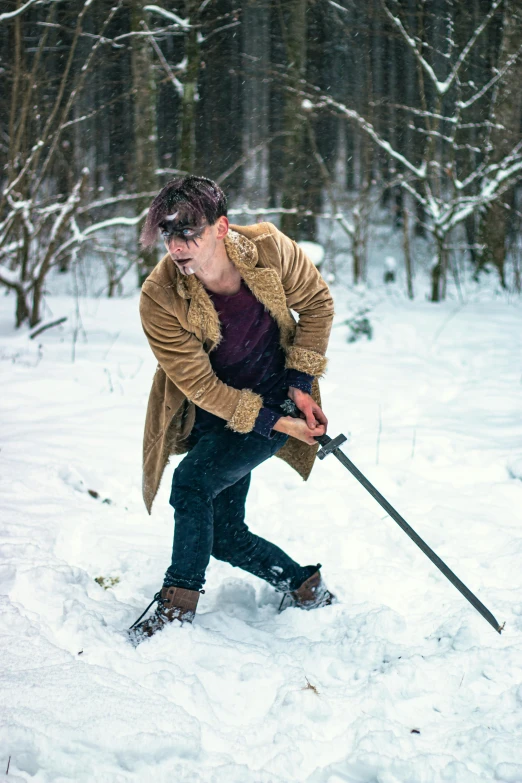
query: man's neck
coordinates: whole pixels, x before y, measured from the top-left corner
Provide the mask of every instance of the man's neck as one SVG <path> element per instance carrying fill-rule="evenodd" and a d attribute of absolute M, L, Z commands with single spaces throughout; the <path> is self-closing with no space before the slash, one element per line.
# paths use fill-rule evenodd
<path fill-rule="evenodd" d="M 226 294 L 230 295 L 238 292 L 241 285 L 241 277 L 238 271 L 227 255 L 224 242 L 219 242 L 211 262 L 197 272 L 196 275 L 206 289 L 212 292 Z"/>

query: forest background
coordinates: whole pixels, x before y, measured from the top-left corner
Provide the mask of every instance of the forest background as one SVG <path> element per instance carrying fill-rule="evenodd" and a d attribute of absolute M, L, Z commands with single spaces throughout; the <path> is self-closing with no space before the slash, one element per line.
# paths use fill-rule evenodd
<path fill-rule="evenodd" d="M 185 171 L 213 177 L 228 192 L 232 219 L 240 223 L 271 219 L 295 240 L 321 241 L 327 250 L 324 268 L 331 282 L 348 262 L 354 284 L 366 279 L 369 235 L 377 221 L 400 235 L 408 296 L 413 299 L 416 250 L 422 242 L 429 258 L 430 298 L 435 302 L 445 298 L 448 275 L 458 284 L 458 253 L 478 279 L 488 271 L 508 290 L 521 291 L 520 184 L 522 173 L 522 3 L 518 0 L 373 0 L 361 4 L 346 0 L 191 0 L 159 6 L 131 0 L 13 0 L 0 3 L 1 92 L 0 97 L 0 283 L 14 295 L 16 325 L 39 325 L 49 272 L 66 272 L 80 264 L 103 264 L 107 274 L 102 293 L 115 296 L 132 268 L 138 285 L 158 260 L 158 248 L 147 254 L 138 248 L 139 229 L 151 198 L 166 181 Z"/>

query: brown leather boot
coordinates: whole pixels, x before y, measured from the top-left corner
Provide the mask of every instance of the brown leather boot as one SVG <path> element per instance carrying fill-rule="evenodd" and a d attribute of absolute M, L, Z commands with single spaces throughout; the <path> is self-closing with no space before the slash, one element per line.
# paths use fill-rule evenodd
<path fill-rule="evenodd" d="M 279 611 L 283 611 L 283 609 L 293 606 L 307 610 L 324 607 L 332 604 L 336 600 L 334 595 L 327 589 L 318 570 L 313 574 L 296 590 L 289 593 L 284 596 L 281 602 Z M 290 602 L 285 606 L 285 598 L 289 598 Z"/>
<path fill-rule="evenodd" d="M 130 641 L 136 646 L 146 638 L 151 636 L 161 629 L 168 623 L 177 620 L 181 623 L 193 621 L 198 603 L 200 592 L 177 587 L 164 587 L 154 596 L 154 600 L 128 631 Z M 154 613 L 146 619 L 141 621 L 154 602 L 158 602 Z"/>

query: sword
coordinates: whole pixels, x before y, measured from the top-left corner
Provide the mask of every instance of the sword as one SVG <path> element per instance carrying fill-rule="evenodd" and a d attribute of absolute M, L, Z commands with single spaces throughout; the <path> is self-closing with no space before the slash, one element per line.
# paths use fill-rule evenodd
<path fill-rule="evenodd" d="M 362 485 L 431 561 L 495 630 L 500 634 L 504 628 L 505 622 L 501 626 L 494 616 L 487 608 L 469 589 L 431 548 L 424 541 L 397 511 L 371 483 L 345 454 L 339 447 L 348 440 L 342 433 L 332 439 L 327 434 L 314 438 L 321 446 L 317 454 L 319 459 L 323 460 L 332 453 L 341 463 Z M 299 417 L 299 411 L 293 400 L 287 399 L 281 407 L 288 416 Z"/>

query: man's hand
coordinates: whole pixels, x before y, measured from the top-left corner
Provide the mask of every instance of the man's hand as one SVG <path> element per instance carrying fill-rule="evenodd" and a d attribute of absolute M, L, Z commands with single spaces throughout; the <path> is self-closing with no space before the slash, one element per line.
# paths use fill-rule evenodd
<path fill-rule="evenodd" d="M 313 399 L 311 395 L 294 387 L 289 387 L 288 392 L 288 396 L 295 404 L 304 417 L 309 428 L 313 429 L 320 425 L 324 425 L 324 431 L 318 434 L 325 434 L 328 423 L 326 416 L 318 404 Z"/>
<path fill-rule="evenodd" d="M 301 413 L 301 418 L 296 418 L 288 416 L 280 418 L 273 427 L 273 429 L 287 434 L 310 445 L 316 445 L 315 437 L 325 434 L 327 426 L 327 419 L 319 405 L 313 399 L 310 395 L 294 387 L 290 387 L 288 391 L 288 395 L 292 400 Z"/>
<path fill-rule="evenodd" d="M 318 424 L 311 429 L 303 418 L 296 418 L 289 416 L 279 418 L 273 428 L 276 431 L 282 432 L 306 443 L 311 446 L 316 445 L 315 437 L 325 434 L 326 429 L 324 425 Z"/>

